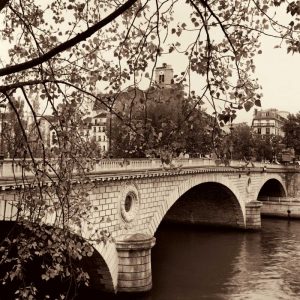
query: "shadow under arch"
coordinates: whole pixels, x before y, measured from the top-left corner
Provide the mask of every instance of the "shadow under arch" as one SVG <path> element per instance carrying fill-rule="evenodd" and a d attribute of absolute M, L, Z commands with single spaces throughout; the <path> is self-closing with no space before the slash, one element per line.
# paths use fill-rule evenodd
<path fill-rule="evenodd" d="M 281 179 L 277 178 L 270 178 L 263 182 L 262 184 L 258 190 L 258 193 L 256 199 L 259 201 L 265 201 L 269 198 L 267 197 L 286 197 L 287 195 L 287 193 L 284 185 Z"/>
<path fill-rule="evenodd" d="M 233 192 L 225 185 L 215 182 L 205 182 L 193 187 L 180 196 L 178 200 L 172 205 L 164 217 L 162 221 L 175 223 L 194 224 L 199 224 L 213 226 L 220 226 L 238 228 L 244 228 L 244 216 L 239 202 Z"/>
<path fill-rule="evenodd" d="M 87 257 L 85 256 L 82 260 L 82 266 L 84 270 L 84 271 L 89 272 L 88 273 L 90 277 L 90 287 L 93 289 L 98 290 L 102 292 L 114 293 L 115 291 L 115 287 L 113 281 L 112 275 L 110 271 L 109 267 L 104 259 L 100 253 L 94 247 L 94 251 L 92 256 L 91 257 Z"/>
<path fill-rule="evenodd" d="M 202 184 L 217 184 L 218 187 L 222 187 L 229 193 L 232 200 L 235 204 L 233 207 L 239 217 L 236 218 L 237 222 L 237 227 L 245 228 L 245 204 L 243 198 L 237 185 L 231 180 L 223 174 L 209 173 L 204 174 L 198 174 L 189 178 L 188 180 L 181 181 L 179 185 L 173 187 L 165 199 L 157 209 L 148 227 L 148 234 L 153 236 L 155 233 L 160 223 L 166 215 L 168 211 L 179 198 L 191 189 Z"/>
<path fill-rule="evenodd" d="M 106 245 L 99 244 L 92 246 L 94 250 L 92 256 L 84 256 L 78 261 L 74 261 L 74 268 L 80 266 L 89 276 L 89 287 L 100 292 L 111 293 L 116 292 L 116 283 L 111 272 L 110 267 L 106 262 L 106 261 L 99 251 L 110 251 L 110 247 L 114 247 L 114 243 L 106 243 Z M 26 228 L 15 221 L 4 221 L 0 221 L 0 244 L 8 235 L 12 238 L 22 232 L 26 232 Z M 28 267 L 28 274 L 34 274 L 33 280 L 42 274 L 40 267 L 44 258 L 37 256 Z M 59 284 L 59 278 L 57 278 L 47 286 L 47 290 L 55 289 L 65 284 L 63 282 Z M 11 288 L 17 288 L 14 283 L 8 290 L 4 285 L 0 290 L 1 295 L 7 295 L 8 299 L 14 299 L 10 298 Z M 0 273 L 1 279 L 8 270 L 7 267 L 0 266 Z M 83 242 L 85 238 L 75 235 L 74 236 L 74 242 Z M 37 285 L 41 285 L 40 280 L 38 280 Z M 48 285 L 48 281 L 41 281 Z M 1 259 L 1 251 L 0 253 L 0 261 Z M 43 284 L 41 288 L 43 289 Z M 47 257 L 45 257 L 46 261 Z"/>

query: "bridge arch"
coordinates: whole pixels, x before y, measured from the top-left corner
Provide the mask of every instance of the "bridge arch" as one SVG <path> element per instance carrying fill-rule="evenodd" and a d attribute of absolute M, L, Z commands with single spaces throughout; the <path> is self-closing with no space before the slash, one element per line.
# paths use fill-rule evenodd
<path fill-rule="evenodd" d="M 93 288 L 98 289 L 105 292 L 117 292 L 118 268 L 118 256 L 116 248 L 115 243 L 111 242 L 102 243 L 96 243 L 92 245 L 94 249 L 93 255 L 90 257 L 83 257 L 82 264 L 84 270 L 88 272 L 90 276 L 90 283 Z M 5 204 L 8 209 L 5 210 L 3 215 L 0 216 L 0 240 L 4 239 L 6 232 L 9 232 L 12 227 L 17 223 L 16 219 L 15 214 L 11 215 L 11 211 L 13 211 L 11 203 L 7 202 Z M 83 229 L 82 235 L 80 237 L 81 239 L 88 240 L 91 235 L 87 227 Z M 50 222 L 48 226 L 51 226 Z"/>
<path fill-rule="evenodd" d="M 159 225 L 167 213 L 171 208 L 183 195 L 197 187 L 203 184 L 211 184 L 215 186 L 220 188 L 220 190 L 226 191 L 230 197 L 232 201 L 233 206 L 232 207 L 236 216 L 237 226 L 244 228 L 245 224 L 245 204 L 242 199 L 243 199 L 238 189 L 229 178 L 226 177 L 222 174 L 208 173 L 204 176 L 201 174 L 191 177 L 187 180 L 184 181 L 173 189 L 168 196 L 161 206 L 156 212 L 153 217 L 150 225 L 148 231 L 149 235 L 154 235 Z"/>
<path fill-rule="evenodd" d="M 111 249 L 112 253 L 117 252 L 112 245 L 106 247 L 100 247 L 94 246 L 94 252 L 92 256 L 84 258 L 82 264 L 85 270 L 89 273 L 90 277 L 90 284 L 93 288 L 98 289 L 105 292 L 110 292 L 114 293 L 117 289 L 117 281 L 118 267 L 114 272 L 114 265 L 118 266 L 118 259 L 117 254 L 110 257 L 112 258 L 107 258 L 107 255 L 105 253 Z M 105 250 L 103 249 L 108 248 Z"/>
<path fill-rule="evenodd" d="M 272 174 L 273 175 L 269 177 L 264 180 L 259 184 L 255 195 L 255 199 L 259 200 L 260 198 L 269 197 L 285 197 L 287 196 L 287 192 L 285 184 L 281 176 L 280 175 Z"/>
<path fill-rule="evenodd" d="M 85 260 L 84 264 L 88 271 L 90 275 L 91 281 L 91 285 L 97 289 L 107 292 L 117 292 L 118 274 L 118 270 L 119 260 L 115 242 L 106 241 L 108 242 L 93 243 L 94 252 L 92 257 Z M 82 226 L 81 233 L 82 238 L 86 240 L 90 240 L 90 238 L 94 232 L 89 231 L 89 226 L 86 224 Z"/>

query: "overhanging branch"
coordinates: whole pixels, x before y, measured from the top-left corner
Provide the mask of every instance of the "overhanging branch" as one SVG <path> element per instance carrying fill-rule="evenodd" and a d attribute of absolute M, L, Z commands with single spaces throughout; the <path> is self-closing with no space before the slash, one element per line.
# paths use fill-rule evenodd
<path fill-rule="evenodd" d="M 128 9 L 134 5 L 137 0 L 129 0 L 105 18 L 83 32 L 77 35 L 71 39 L 65 42 L 60 44 L 46 53 L 38 57 L 23 63 L 18 64 L 0 69 L 0 76 L 3 76 L 26 70 L 41 64 L 47 61 L 58 54 L 63 52 L 68 49 L 85 40 L 108 24 L 114 20 Z M 0 0 L 0 10 L 2 2 L 4 2 L 4 6 L 8 1 L 6 0 Z"/>

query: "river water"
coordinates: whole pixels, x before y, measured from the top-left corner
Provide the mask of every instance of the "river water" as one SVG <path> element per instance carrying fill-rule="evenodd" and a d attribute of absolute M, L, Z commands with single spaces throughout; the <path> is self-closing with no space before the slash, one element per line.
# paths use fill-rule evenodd
<path fill-rule="evenodd" d="M 118 295 L 112 299 L 149 300 L 196 300 L 200 299 L 257 300 L 285 300 L 300 299 L 300 222 L 274 219 L 263 219 L 261 232 L 248 232 L 197 227 L 161 225 L 156 235 L 157 243 L 152 252 L 153 284 L 152 291 L 143 295 Z M 93 292 L 87 299 L 106 299 Z"/>

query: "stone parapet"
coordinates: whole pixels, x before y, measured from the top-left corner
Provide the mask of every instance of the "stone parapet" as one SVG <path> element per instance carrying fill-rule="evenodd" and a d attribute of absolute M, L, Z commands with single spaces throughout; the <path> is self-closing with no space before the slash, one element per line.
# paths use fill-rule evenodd
<path fill-rule="evenodd" d="M 269 201 L 267 202 L 262 202 L 263 204 L 261 211 L 262 216 L 278 217 L 282 218 L 293 219 L 300 219 L 300 202 L 295 201 L 293 202 L 273 202 Z"/>

